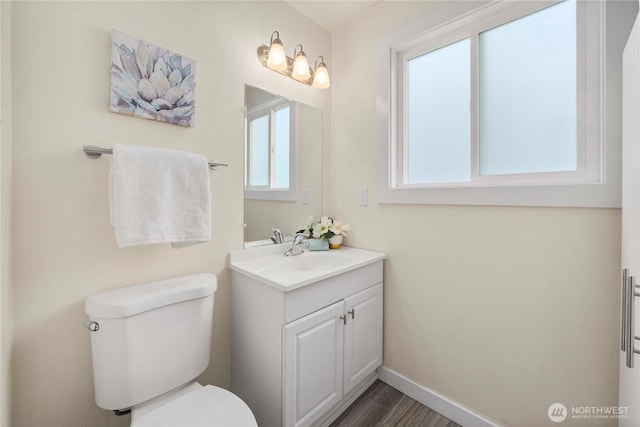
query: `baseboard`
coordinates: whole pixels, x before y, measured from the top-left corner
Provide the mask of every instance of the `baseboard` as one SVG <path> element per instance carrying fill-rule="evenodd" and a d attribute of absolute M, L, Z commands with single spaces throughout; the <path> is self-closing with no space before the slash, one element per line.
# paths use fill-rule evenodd
<path fill-rule="evenodd" d="M 412 398 L 462 426 L 485 427 L 496 427 L 496 424 L 476 414 L 456 403 L 423 386 L 416 383 L 404 376 L 394 371 L 383 366 L 378 369 L 378 378 L 382 381 Z"/>

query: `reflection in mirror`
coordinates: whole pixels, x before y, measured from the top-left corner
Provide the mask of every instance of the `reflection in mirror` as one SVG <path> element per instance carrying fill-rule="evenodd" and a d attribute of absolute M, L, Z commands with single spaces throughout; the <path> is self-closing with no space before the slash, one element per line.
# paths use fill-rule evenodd
<path fill-rule="evenodd" d="M 245 159 L 245 243 L 260 241 L 271 243 L 270 238 L 273 234 L 272 228 L 280 229 L 285 236 L 292 236 L 305 222 L 308 216 L 320 217 L 321 213 L 322 149 L 322 111 L 312 107 L 254 87 L 246 85 L 245 90 Z"/>

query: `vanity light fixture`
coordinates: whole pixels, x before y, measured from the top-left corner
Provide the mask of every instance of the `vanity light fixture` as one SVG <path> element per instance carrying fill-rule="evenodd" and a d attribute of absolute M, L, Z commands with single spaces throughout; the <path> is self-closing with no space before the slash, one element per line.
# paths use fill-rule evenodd
<path fill-rule="evenodd" d="M 309 80 L 311 73 L 306 55 L 304 52 L 301 44 L 298 44 L 294 49 L 294 60 L 291 75 L 295 80 L 304 81 Z M 301 48 L 297 54 L 296 52 L 299 46 Z"/>
<path fill-rule="evenodd" d="M 266 65 L 267 67 L 276 71 L 282 71 L 286 70 L 288 66 L 287 59 L 282 42 L 280 40 L 278 31 L 274 31 L 271 37 L 270 46 L 268 52 L 268 56 Z"/>
<path fill-rule="evenodd" d="M 306 55 L 301 44 L 295 45 L 293 58 L 286 56 L 283 45 L 279 38 L 279 32 L 275 30 L 272 34 L 269 46 L 263 45 L 257 48 L 257 54 L 260 61 L 264 66 L 293 79 L 319 89 L 325 89 L 330 87 L 330 83 L 328 71 L 323 56 L 316 58 L 314 71 L 310 67 Z"/>
<path fill-rule="evenodd" d="M 325 89 L 330 87 L 330 81 L 328 71 L 324 62 L 324 57 L 320 56 L 316 59 L 315 66 L 314 75 L 313 79 L 312 86 L 319 89 Z M 318 60 L 321 60 L 319 65 Z"/>

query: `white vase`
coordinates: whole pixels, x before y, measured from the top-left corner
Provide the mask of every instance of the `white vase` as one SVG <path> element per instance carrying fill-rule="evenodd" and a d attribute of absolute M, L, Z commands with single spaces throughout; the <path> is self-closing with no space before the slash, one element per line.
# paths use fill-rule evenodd
<path fill-rule="evenodd" d="M 341 235 L 334 235 L 328 239 L 330 249 L 336 249 L 340 248 L 341 245 L 343 240 L 343 236 Z"/>

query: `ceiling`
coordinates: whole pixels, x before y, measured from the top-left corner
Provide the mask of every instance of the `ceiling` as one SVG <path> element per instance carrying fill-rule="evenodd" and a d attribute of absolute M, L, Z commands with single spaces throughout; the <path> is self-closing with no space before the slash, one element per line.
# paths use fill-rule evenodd
<path fill-rule="evenodd" d="M 309 18 L 330 32 L 335 32 L 343 28 L 365 12 L 383 3 L 388 0 L 288 0 L 287 2 L 301 13 Z"/>

